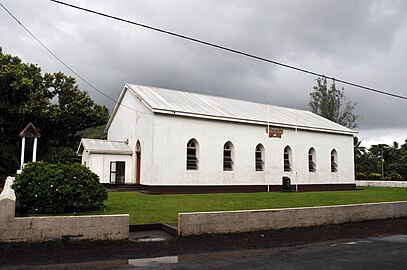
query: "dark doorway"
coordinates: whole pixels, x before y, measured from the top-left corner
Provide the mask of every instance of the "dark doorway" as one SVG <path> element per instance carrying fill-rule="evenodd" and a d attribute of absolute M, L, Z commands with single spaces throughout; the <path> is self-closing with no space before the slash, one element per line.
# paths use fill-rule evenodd
<path fill-rule="evenodd" d="M 125 181 L 125 162 L 123 161 L 112 161 L 110 164 L 110 182 L 118 184 L 119 183 L 124 183 Z"/>
<path fill-rule="evenodd" d="M 140 184 L 140 174 L 141 170 L 140 172 L 141 166 L 141 153 L 139 152 L 136 153 L 137 157 L 136 172 L 136 184 Z"/>
<path fill-rule="evenodd" d="M 282 190 L 285 191 L 290 191 L 291 189 L 291 179 L 288 177 L 284 176 L 282 179 Z"/>

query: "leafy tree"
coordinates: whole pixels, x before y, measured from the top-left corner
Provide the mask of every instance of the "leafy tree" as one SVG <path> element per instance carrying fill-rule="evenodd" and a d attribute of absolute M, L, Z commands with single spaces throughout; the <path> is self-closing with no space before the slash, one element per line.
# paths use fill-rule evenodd
<path fill-rule="evenodd" d="M 407 140 L 404 141 L 406 142 L 402 145 L 400 147 L 398 151 L 399 152 L 399 156 L 397 160 L 397 167 L 398 171 L 406 181 L 407 179 Z"/>
<path fill-rule="evenodd" d="M 68 163 L 74 162 L 79 160 L 75 153 L 80 139 L 80 131 L 85 129 L 98 127 L 106 124 L 108 119 L 108 109 L 94 103 L 87 93 L 79 89 L 74 78 L 65 75 L 61 72 L 51 74 L 47 73 L 43 74 L 38 66 L 22 62 L 20 58 L 3 53 L 0 46 L 0 170 L 0 182 L 5 180 L 5 175 L 15 173 L 19 165 L 21 141 L 17 134 L 31 121 L 39 129 L 42 136 L 38 141 L 38 152 L 37 156 L 39 160 Z"/>
<path fill-rule="evenodd" d="M 389 146 L 385 144 L 380 144 L 376 145 L 372 145 L 369 150 L 370 154 L 376 159 L 377 166 L 376 167 L 376 172 L 380 172 L 381 176 L 382 174 L 382 164 L 385 170 L 383 171 L 384 175 L 383 177 L 387 175 L 388 174 L 388 170 L 389 150 Z"/>
<path fill-rule="evenodd" d="M 407 140 L 401 147 L 397 142 L 393 142 L 391 145 L 383 144 L 372 145 L 368 150 L 360 147 L 360 142 L 355 138 L 355 161 L 356 175 L 357 179 L 382 179 L 382 161 L 384 166 L 384 175 L 386 180 L 396 180 L 407 179 Z"/>
<path fill-rule="evenodd" d="M 314 91 L 310 93 L 310 99 L 309 104 L 311 111 L 319 115 L 328 119 L 351 129 L 357 127 L 357 122 L 358 116 L 354 112 L 355 107 L 357 103 L 347 102 L 344 93 L 344 88 L 340 89 L 336 88 L 335 81 L 328 87 L 327 81 L 325 77 L 317 79 L 317 85 L 313 87 Z"/>
<path fill-rule="evenodd" d="M 77 133 L 77 135 L 83 138 L 96 139 L 107 139 L 107 135 L 105 131 L 105 125 L 104 125 L 93 128 L 89 128 L 82 130 Z"/>

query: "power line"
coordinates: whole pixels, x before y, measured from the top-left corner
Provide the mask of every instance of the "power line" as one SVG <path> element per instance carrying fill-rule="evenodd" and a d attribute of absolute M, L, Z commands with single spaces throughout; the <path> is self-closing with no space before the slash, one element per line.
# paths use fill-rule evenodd
<path fill-rule="evenodd" d="M 342 79 L 335 78 L 332 76 L 327 76 L 323 74 L 302 68 L 280 62 L 256 55 L 220 45 L 199 39 L 188 36 L 159 28 L 136 22 L 125 19 L 96 11 L 74 5 L 60 1 L 54 0 L 49 0 L 52 2 L 70 7 L 105 17 L 151 30 L 172 36 L 198 43 L 211 47 L 230 52 L 236 54 L 259 60 L 265 62 L 273 64 L 308 74 L 329 79 L 338 82 L 351 86 L 365 90 L 393 97 L 402 99 L 407 100 L 407 97 L 377 89 L 365 86 L 357 83 L 353 83 Z"/>
<path fill-rule="evenodd" d="M 44 48 L 55 58 L 69 70 L 89 86 L 107 98 L 120 106 L 122 106 L 128 109 L 141 113 L 147 114 L 147 113 L 137 110 L 126 105 L 120 103 L 96 87 L 79 74 L 69 66 L 50 49 L 40 40 L 26 27 L 1 3 L 0 2 L 1 7 L 28 33 Z"/>

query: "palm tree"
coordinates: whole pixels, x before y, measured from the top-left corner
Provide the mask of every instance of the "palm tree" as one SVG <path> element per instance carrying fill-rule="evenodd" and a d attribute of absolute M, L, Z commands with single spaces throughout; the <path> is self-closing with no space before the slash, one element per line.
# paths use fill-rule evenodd
<path fill-rule="evenodd" d="M 359 157 L 364 154 L 366 153 L 366 147 L 361 146 L 361 144 L 363 140 L 364 139 L 360 140 L 359 140 L 357 136 L 354 136 L 354 151 L 355 157 Z"/>
<path fill-rule="evenodd" d="M 393 142 L 389 147 L 388 154 L 388 158 L 387 163 L 388 161 L 389 169 L 393 172 L 398 172 L 397 164 L 399 160 L 400 151 L 399 148 L 399 143 L 395 142 Z"/>

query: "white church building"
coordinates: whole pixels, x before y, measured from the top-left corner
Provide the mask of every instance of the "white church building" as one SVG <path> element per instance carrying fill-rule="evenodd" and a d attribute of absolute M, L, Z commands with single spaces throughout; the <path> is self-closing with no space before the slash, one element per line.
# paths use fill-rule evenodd
<path fill-rule="evenodd" d="M 294 190 L 338 190 L 355 189 L 353 137 L 356 132 L 308 111 L 299 110 L 228 98 L 131 84 L 126 84 L 107 124 L 108 140 L 82 139 L 77 152 L 82 158 L 82 163 L 99 175 L 101 183 L 117 183 L 140 184 L 148 191 L 155 193 L 243 192 Z"/>

